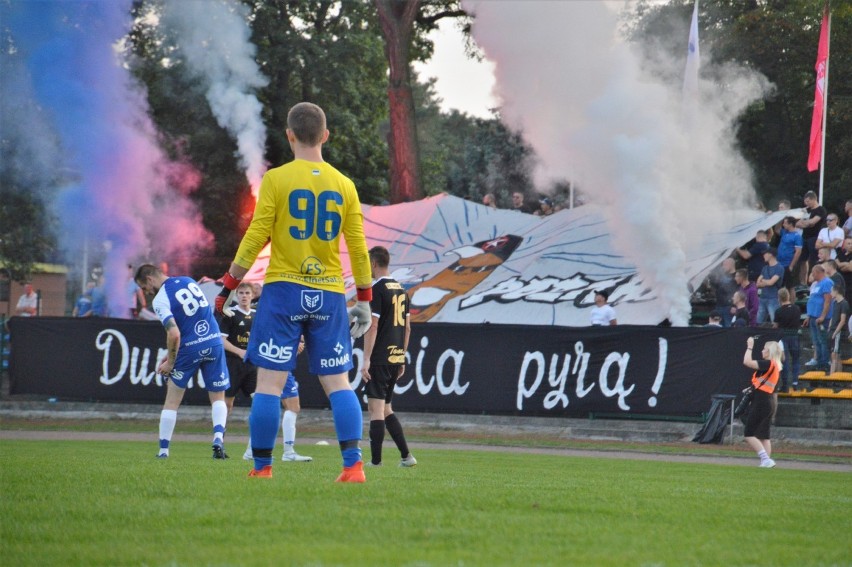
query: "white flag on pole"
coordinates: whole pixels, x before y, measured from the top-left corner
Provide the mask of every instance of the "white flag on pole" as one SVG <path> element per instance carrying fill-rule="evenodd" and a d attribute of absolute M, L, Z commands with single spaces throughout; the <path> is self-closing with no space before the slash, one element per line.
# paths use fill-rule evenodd
<path fill-rule="evenodd" d="M 698 91 L 698 76 L 700 55 L 699 46 L 698 19 L 698 0 L 695 0 L 694 8 L 691 21 L 686 64 L 683 87 L 683 93 L 685 98 L 688 96 L 696 96 Z"/>

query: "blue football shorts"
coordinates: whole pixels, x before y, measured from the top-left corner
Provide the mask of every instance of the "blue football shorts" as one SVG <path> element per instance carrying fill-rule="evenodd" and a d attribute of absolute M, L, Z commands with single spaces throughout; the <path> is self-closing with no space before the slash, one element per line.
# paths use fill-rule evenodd
<path fill-rule="evenodd" d="M 247 350 L 246 360 L 259 367 L 271 370 L 292 372 L 295 368 L 300 337 L 304 334 L 309 363 L 309 372 L 319 375 L 331 375 L 348 372 L 353 366 L 348 314 L 344 294 L 320 290 L 289 282 L 272 282 L 264 286 L 252 327 Z"/>
<path fill-rule="evenodd" d="M 200 370 L 202 374 L 205 389 L 209 392 L 226 391 L 230 386 L 229 375 L 225 359 L 225 352 L 222 344 L 199 351 L 188 351 L 184 349 L 179 349 L 174 368 L 168 378 L 177 386 L 186 389 L 190 379 Z"/>
<path fill-rule="evenodd" d="M 289 373 L 284 388 L 280 397 L 282 400 L 297 397 L 299 396 L 299 384 L 292 373 Z"/>

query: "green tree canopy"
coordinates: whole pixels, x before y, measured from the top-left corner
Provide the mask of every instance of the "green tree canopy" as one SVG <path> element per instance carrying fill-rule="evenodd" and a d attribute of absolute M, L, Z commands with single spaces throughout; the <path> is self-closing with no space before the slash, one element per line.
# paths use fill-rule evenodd
<path fill-rule="evenodd" d="M 56 218 L 49 206 L 61 187 L 73 181 L 73 174 L 56 161 L 55 156 L 62 154 L 59 136 L 53 128 L 48 115 L 36 101 L 29 75 L 8 29 L 2 29 L 0 35 L 3 46 L 0 53 L 0 114 L 3 118 L 0 122 L 0 265 L 13 281 L 24 282 L 31 277 L 34 263 L 56 259 Z"/>
<path fill-rule="evenodd" d="M 217 122 L 205 97 L 204 86 L 186 70 L 177 48 L 180 38 L 170 36 L 169 32 L 156 24 L 162 0 L 136 0 L 133 7 L 134 25 L 129 36 L 130 64 L 132 73 L 146 88 L 150 115 L 159 132 L 159 143 L 170 159 L 191 164 L 200 174 L 200 184 L 192 197 L 198 205 L 205 227 L 216 236 L 214 256 L 210 270 L 218 269 L 220 264 L 226 266 L 232 257 L 236 246 L 250 220 L 251 204 L 250 188 L 244 173 L 240 170 L 236 156 L 237 147 L 235 142 Z"/>
<path fill-rule="evenodd" d="M 325 110 L 331 135 L 324 149 L 326 159 L 355 181 L 363 202 L 378 202 L 388 196 L 387 168 L 388 152 L 382 129 L 387 116 L 387 101 L 385 86 L 387 68 L 374 8 L 369 3 L 320 1 L 292 2 L 278 1 L 247 2 L 252 8 L 252 39 L 258 48 L 257 57 L 262 71 L 271 81 L 260 94 L 267 131 L 267 160 L 276 166 L 293 158 L 285 135 L 287 111 L 296 103 L 306 101 L 318 104 Z"/>
<path fill-rule="evenodd" d="M 293 159 L 285 134 L 287 111 L 299 101 L 318 103 L 326 112 L 331 134 L 324 157 L 355 181 L 363 200 L 376 203 L 387 196 L 387 146 L 382 136 L 382 124 L 386 117 L 385 64 L 382 43 L 370 4 L 358 2 L 333 2 L 316 0 L 309 2 L 266 1 L 256 2 L 246 1 L 259 66 L 270 82 L 258 94 L 267 131 L 265 159 L 273 167 Z M 207 271 L 228 264 L 250 220 L 254 205 L 248 182 L 237 161 L 235 140 L 216 122 L 205 96 L 204 87 L 186 68 L 179 51 L 180 37 L 159 25 L 156 16 L 164 0 L 137 0 L 134 4 L 135 24 L 130 35 L 133 74 L 146 86 L 152 118 L 161 135 L 161 144 L 172 159 L 188 161 L 201 173 L 201 184 L 194 196 L 199 205 L 205 227 L 216 235 L 216 257 Z"/>
<path fill-rule="evenodd" d="M 532 172 L 535 159 L 534 150 L 523 139 L 520 133 L 509 130 L 496 115 L 488 119 L 472 117 L 454 110 L 448 113 L 440 112 L 434 86 L 431 82 L 426 84 L 418 83 L 415 87 L 415 100 L 417 104 L 418 134 L 420 138 L 422 176 L 425 193 L 430 196 L 442 192 L 479 202 L 486 193 L 493 193 L 500 204 L 510 207 L 510 193 L 518 190 L 531 195 L 534 191 Z"/>

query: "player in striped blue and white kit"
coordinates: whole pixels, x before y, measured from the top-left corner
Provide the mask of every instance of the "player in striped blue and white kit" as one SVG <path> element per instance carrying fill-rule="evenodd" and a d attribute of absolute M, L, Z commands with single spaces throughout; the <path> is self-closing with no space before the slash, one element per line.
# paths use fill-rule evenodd
<path fill-rule="evenodd" d="M 166 330 L 167 340 L 167 357 L 160 364 L 156 372 L 168 379 L 166 397 L 160 419 L 159 435 L 160 443 L 158 458 L 168 457 L 170 441 L 174 430 L 178 410 L 189 382 L 200 370 L 212 405 L 213 437 L 213 459 L 227 459 L 223 444 L 227 415 L 227 407 L 223 397 L 230 384 L 222 340 L 212 309 L 197 282 L 188 277 L 168 277 L 158 268 L 150 264 L 144 264 L 137 270 L 134 279 L 146 294 L 155 294 L 152 303 L 154 311 Z"/>

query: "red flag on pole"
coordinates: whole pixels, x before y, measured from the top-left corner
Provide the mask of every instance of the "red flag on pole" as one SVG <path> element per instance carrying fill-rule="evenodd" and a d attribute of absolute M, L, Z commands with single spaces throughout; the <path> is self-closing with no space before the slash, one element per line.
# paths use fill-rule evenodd
<path fill-rule="evenodd" d="M 816 82 L 814 107 L 810 137 L 810 149 L 808 161 L 808 171 L 812 172 L 818 169 L 821 158 L 822 148 L 822 128 L 825 96 L 826 74 L 826 68 L 828 56 L 828 20 L 829 14 L 827 5 L 823 15 L 819 40 L 817 61 L 815 66 L 816 72 Z"/>

